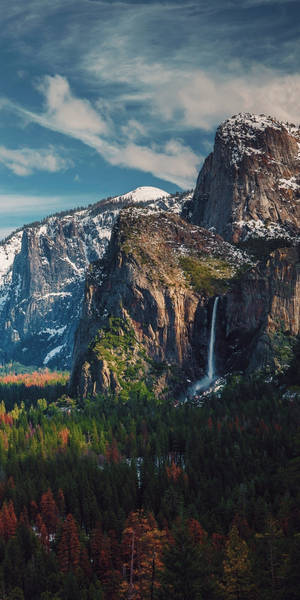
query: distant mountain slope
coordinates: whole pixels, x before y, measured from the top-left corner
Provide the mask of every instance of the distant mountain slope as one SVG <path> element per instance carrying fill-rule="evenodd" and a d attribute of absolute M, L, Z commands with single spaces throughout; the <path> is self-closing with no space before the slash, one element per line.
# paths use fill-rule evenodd
<path fill-rule="evenodd" d="M 199 174 L 193 198 L 184 208 L 183 216 L 194 223 L 209 228 L 214 227 L 217 232 L 229 241 L 237 242 L 253 237 L 292 239 L 299 238 L 300 228 L 300 129 L 293 125 L 280 122 L 270 117 L 242 113 L 227 120 L 217 129 L 213 151 L 207 158 Z"/>
<path fill-rule="evenodd" d="M 102 256 L 110 238 L 112 227 L 121 209 L 131 203 L 141 204 L 154 211 L 167 210 L 177 213 L 181 211 L 182 205 L 189 195 L 178 195 L 172 196 L 160 189 L 151 187 L 141 187 L 124 195 L 101 201 L 85 209 L 72 211 L 49 217 L 42 222 L 30 225 L 13 234 L 0 244 L 0 358 L 3 362 L 12 358 L 26 364 L 69 367 L 71 358 L 74 334 L 81 310 L 85 277 L 89 264 Z"/>

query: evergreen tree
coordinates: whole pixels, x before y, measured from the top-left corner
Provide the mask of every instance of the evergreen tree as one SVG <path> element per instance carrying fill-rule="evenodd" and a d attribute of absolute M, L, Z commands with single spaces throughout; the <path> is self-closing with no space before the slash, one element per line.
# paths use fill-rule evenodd
<path fill-rule="evenodd" d="M 163 565 L 160 575 L 160 579 L 161 587 L 158 594 L 159 600 L 197 600 L 201 600 L 202 596 L 201 592 L 202 584 L 201 555 L 199 546 L 195 541 L 190 533 L 186 523 L 180 523 L 176 528 L 173 534 L 173 538 L 164 551 L 162 559 Z"/>
<path fill-rule="evenodd" d="M 225 558 L 223 562 L 223 580 L 219 585 L 222 598 L 230 600 L 249 600 L 254 598 L 254 587 L 248 548 L 247 543 L 241 538 L 236 524 L 233 524 L 229 534 L 229 537 L 226 543 L 225 554 Z"/>

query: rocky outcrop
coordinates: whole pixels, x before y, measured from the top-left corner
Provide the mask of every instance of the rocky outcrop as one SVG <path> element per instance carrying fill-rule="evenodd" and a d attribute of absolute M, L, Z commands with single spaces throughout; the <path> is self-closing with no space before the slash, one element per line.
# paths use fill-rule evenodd
<path fill-rule="evenodd" d="M 86 209 L 72 211 L 47 218 L 41 223 L 32 224 L 13 234 L 4 242 L 0 244 L 0 360 L 6 362 L 13 359 L 25 364 L 65 368 L 70 367 L 75 332 L 80 316 L 84 291 L 85 277 L 89 264 L 102 256 L 110 238 L 112 227 L 121 209 L 131 203 L 142 204 L 152 210 L 168 210 L 179 213 L 186 195 L 170 196 L 162 190 L 145 187 L 116 198 L 111 198 L 97 203 Z"/>
<path fill-rule="evenodd" d="M 284 370 L 292 356 L 293 342 L 300 332 L 300 264 L 299 247 L 277 249 L 251 269 L 247 271 L 222 299 L 220 308 L 222 324 L 219 333 L 219 357 L 223 356 L 223 369 L 231 371 L 238 369 L 251 371 L 268 367 L 271 371 Z"/>
<path fill-rule="evenodd" d="M 293 125 L 285 124 L 264 115 L 238 114 L 225 122 L 217 129 L 213 153 L 208 156 L 199 175 L 193 198 L 184 207 L 183 216 L 192 222 L 206 228 L 213 228 L 228 241 L 238 242 L 253 237 L 291 239 L 299 238 L 300 196 L 300 129 Z"/>
<path fill-rule="evenodd" d="M 247 371 L 269 368 L 272 372 L 285 369 L 291 359 L 294 340 L 299 333 L 300 313 L 299 250 L 295 247 L 278 249 L 252 266 L 243 255 L 219 236 L 202 228 L 187 224 L 177 216 L 164 213 L 152 215 L 142 210 L 134 212 L 128 209 L 121 213 L 104 259 L 92 265 L 87 279 L 83 312 L 75 342 L 70 393 L 81 396 L 105 392 L 125 394 L 127 385 L 142 380 L 150 382 L 160 393 L 166 385 L 168 390 L 177 393 L 187 385 L 187 380 L 199 379 L 206 372 L 213 298 L 219 295 L 216 332 L 216 364 L 218 373 L 240 370 Z"/>
<path fill-rule="evenodd" d="M 122 390 L 127 381 L 142 379 L 154 381 L 160 392 L 165 385 L 174 390 L 186 386 L 186 378 L 193 379 L 204 373 L 207 359 L 207 344 L 210 327 L 210 318 L 214 296 L 227 290 L 237 271 L 245 262 L 244 256 L 218 236 L 203 229 L 185 223 L 179 216 L 166 213 L 152 214 L 148 211 L 127 209 L 122 211 L 115 227 L 107 253 L 103 260 L 93 264 L 87 278 L 83 311 L 75 342 L 71 383 L 72 393 L 84 396 L 98 392 Z"/>

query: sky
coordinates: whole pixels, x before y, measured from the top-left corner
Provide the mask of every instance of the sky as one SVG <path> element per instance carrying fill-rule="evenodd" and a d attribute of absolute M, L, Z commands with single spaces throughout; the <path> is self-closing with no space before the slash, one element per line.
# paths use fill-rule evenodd
<path fill-rule="evenodd" d="M 0 69 L 0 240 L 17 227 L 60 210 L 86 205 L 108 196 L 115 196 L 144 185 L 159 187 L 169 192 L 193 188 L 203 160 L 212 149 L 216 127 L 225 119 L 239 112 L 265 113 L 282 120 L 300 124 L 300 2 L 280 0 L 189 0 L 156 1 L 128 0 L 1 0 Z"/>

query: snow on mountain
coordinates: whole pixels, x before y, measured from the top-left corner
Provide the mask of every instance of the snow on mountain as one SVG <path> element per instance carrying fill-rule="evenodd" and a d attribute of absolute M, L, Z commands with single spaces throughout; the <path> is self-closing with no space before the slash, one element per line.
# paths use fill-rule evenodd
<path fill-rule="evenodd" d="M 184 208 L 183 213 L 187 219 L 196 224 L 208 228 L 214 227 L 217 232 L 230 242 L 246 241 L 250 238 L 285 239 L 296 243 L 299 239 L 300 199 L 300 128 L 295 125 L 281 122 L 265 115 L 254 115 L 247 113 L 241 113 L 232 117 L 219 126 L 216 133 L 214 149 L 205 161 L 198 178 L 193 199 Z"/>
<path fill-rule="evenodd" d="M 245 156 L 250 156 L 254 154 L 264 154 L 268 150 L 265 144 L 265 138 L 264 134 L 268 128 L 280 132 L 284 130 L 294 137 L 300 142 L 300 128 L 292 124 L 281 122 L 271 117 L 262 114 L 258 115 L 247 113 L 240 113 L 227 120 L 218 128 L 217 133 L 226 145 L 230 147 L 231 151 L 231 163 L 235 165 L 239 164 Z M 294 158 L 299 158 L 298 153 L 296 153 Z"/>
<path fill-rule="evenodd" d="M 128 200 L 134 202 L 142 202 L 152 200 L 152 201 L 161 198 L 169 197 L 170 195 L 165 191 L 161 189 L 155 187 L 147 186 L 142 186 L 119 197 L 120 199 L 124 200 Z"/>
<path fill-rule="evenodd" d="M 185 194 L 176 194 L 172 196 L 163 190 L 152 187 L 140 187 L 123 195 L 102 200 L 86 208 L 48 217 L 42 222 L 26 226 L 0 243 L 0 327 L 2 334 L 0 341 L 0 358 L 4 361 L 12 358 L 28 364 L 68 367 L 70 363 L 74 336 L 80 314 L 86 273 L 90 263 L 102 257 L 110 238 L 112 229 L 121 209 L 133 203 L 144 206 L 148 211 L 160 211 L 165 210 L 180 213 L 183 203 L 192 196 Z"/>

